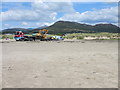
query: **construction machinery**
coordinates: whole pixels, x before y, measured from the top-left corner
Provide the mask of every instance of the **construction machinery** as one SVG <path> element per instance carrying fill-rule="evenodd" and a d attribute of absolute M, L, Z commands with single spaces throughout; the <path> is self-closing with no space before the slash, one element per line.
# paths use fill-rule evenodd
<path fill-rule="evenodd" d="M 36 39 L 40 39 L 42 41 L 50 39 L 49 38 L 48 39 L 46 33 L 47 35 L 48 31 L 47 29 L 41 29 L 43 30 L 39 30 L 39 32 L 35 34 L 33 34 L 35 40 Z"/>
<path fill-rule="evenodd" d="M 14 37 L 16 41 L 33 41 L 34 39 L 34 41 L 39 39 L 40 41 L 49 40 L 51 39 L 49 38 L 47 38 L 46 33 L 47 35 L 48 31 L 47 29 L 41 29 L 43 30 L 39 30 L 39 32 L 34 34 L 31 36 L 27 36 L 26 34 L 26 37 L 22 31 L 16 31 L 16 33 Z"/>
<path fill-rule="evenodd" d="M 48 30 L 46 29 L 41 29 L 43 30 L 39 30 L 37 33 L 33 33 L 32 36 L 28 35 L 23 35 L 25 34 L 21 31 L 16 31 L 15 36 L 14 37 L 16 41 L 33 41 L 37 40 L 44 41 L 59 40 L 63 40 L 65 39 L 61 36 L 58 36 L 54 35 L 56 36 L 47 37 Z"/>

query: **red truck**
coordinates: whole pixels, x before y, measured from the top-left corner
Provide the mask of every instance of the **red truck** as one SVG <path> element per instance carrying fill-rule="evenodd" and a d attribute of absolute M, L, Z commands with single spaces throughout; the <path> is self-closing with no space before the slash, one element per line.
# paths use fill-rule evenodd
<path fill-rule="evenodd" d="M 23 32 L 21 31 L 16 31 L 14 38 L 16 41 L 31 41 L 35 40 L 35 37 L 31 36 L 25 36 Z"/>

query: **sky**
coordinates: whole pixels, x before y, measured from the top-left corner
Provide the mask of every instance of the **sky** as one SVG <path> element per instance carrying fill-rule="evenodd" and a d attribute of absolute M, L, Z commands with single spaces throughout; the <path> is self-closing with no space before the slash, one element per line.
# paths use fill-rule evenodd
<path fill-rule="evenodd" d="M 56 22 L 61 20 L 66 21 L 70 21 L 87 24 L 93 25 L 101 23 L 109 23 L 117 25 L 118 23 L 118 3 L 116 2 L 49 2 L 36 1 L 32 2 L 2 2 L 2 7 L 0 7 L 0 13 L 2 17 L 0 19 L 2 22 L 2 26 L 0 26 L 0 30 L 6 29 L 9 28 L 35 28 L 47 25 L 47 26 L 51 25 Z"/>

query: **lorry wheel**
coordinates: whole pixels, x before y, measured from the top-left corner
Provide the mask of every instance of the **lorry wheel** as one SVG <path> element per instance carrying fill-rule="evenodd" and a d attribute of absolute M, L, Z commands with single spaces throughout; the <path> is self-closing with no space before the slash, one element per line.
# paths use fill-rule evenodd
<path fill-rule="evenodd" d="M 43 38 L 41 38 L 40 41 L 43 41 Z"/>
<path fill-rule="evenodd" d="M 29 38 L 28 41 L 33 41 L 34 39 L 33 38 Z"/>
<path fill-rule="evenodd" d="M 21 38 L 20 41 L 24 41 L 24 38 Z"/>

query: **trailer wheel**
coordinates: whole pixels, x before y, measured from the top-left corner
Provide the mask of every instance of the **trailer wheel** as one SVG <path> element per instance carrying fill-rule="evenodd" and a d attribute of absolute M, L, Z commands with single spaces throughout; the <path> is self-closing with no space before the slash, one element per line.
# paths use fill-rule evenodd
<path fill-rule="evenodd" d="M 40 38 L 40 41 L 44 41 L 45 39 L 44 38 Z"/>

